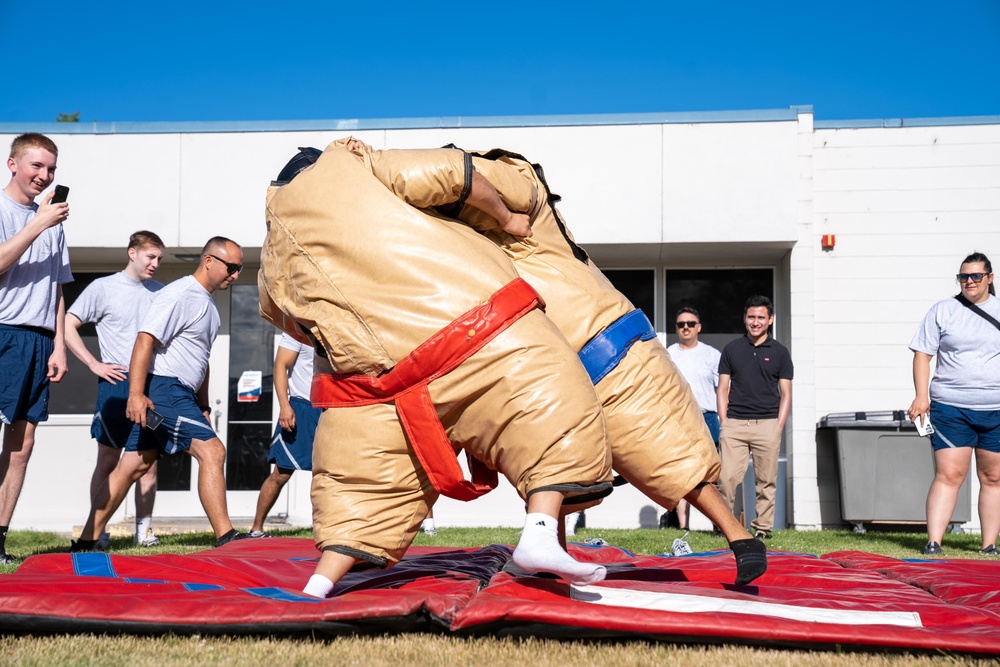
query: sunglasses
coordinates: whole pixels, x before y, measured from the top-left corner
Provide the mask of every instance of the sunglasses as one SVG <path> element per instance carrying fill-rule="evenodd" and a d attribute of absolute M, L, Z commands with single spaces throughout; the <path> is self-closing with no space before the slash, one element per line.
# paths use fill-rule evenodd
<path fill-rule="evenodd" d="M 679 329 L 684 328 L 692 328 L 696 327 L 699 323 L 695 321 L 678 321 L 675 326 Z"/>
<path fill-rule="evenodd" d="M 234 275 L 242 271 L 243 265 L 241 264 L 228 262 L 223 259 L 209 253 L 208 256 L 224 264 L 229 275 Z"/>
<path fill-rule="evenodd" d="M 986 273 L 958 273 L 956 277 L 959 283 L 965 283 L 971 278 L 973 282 L 977 284 L 982 282 L 985 277 L 990 274 Z"/>

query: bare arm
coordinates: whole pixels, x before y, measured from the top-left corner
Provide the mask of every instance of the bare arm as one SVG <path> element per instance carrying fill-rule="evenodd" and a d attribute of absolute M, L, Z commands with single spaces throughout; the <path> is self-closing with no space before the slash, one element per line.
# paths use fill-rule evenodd
<path fill-rule="evenodd" d="M 477 171 L 472 171 L 472 185 L 466 204 L 482 211 L 497 220 L 501 227 L 505 231 L 515 236 L 528 237 L 532 235 L 529 216 L 527 214 L 510 211 L 503 202 L 497 191 L 489 181 Z"/>
<path fill-rule="evenodd" d="M 129 367 L 129 396 L 125 415 L 132 421 L 146 427 L 146 409 L 155 409 L 155 405 L 145 394 L 145 386 L 151 361 L 153 350 L 156 340 L 153 336 L 145 332 L 139 332 L 134 345 Z"/>
<path fill-rule="evenodd" d="M 720 420 L 725 420 L 727 417 L 730 387 L 730 375 L 726 374 L 719 374 L 719 382 L 717 390 L 717 410 Z"/>
<path fill-rule="evenodd" d="M 779 390 L 780 396 L 778 420 L 779 430 L 783 430 L 789 416 L 792 397 L 792 380 L 779 378 Z"/>
<path fill-rule="evenodd" d="M 929 414 L 929 395 L 930 361 L 933 356 L 920 352 L 914 352 L 913 365 L 913 378 L 915 397 L 907 413 L 912 421 L 916 421 L 917 416 Z"/>
<path fill-rule="evenodd" d="M 273 373 L 274 392 L 279 404 L 279 423 L 282 428 L 289 431 L 295 429 L 295 414 L 290 403 L 288 392 L 288 372 L 298 358 L 298 352 L 285 348 L 279 347 L 275 357 Z"/>
<path fill-rule="evenodd" d="M 55 204 L 48 204 L 54 193 L 50 193 L 36 213 L 23 229 L 6 241 L 0 244 L 0 274 L 4 274 L 12 268 L 42 232 L 63 222 L 69 216 L 69 208 L 67 203 Z"/>
<path fill-rule="evenodd" d="M 84 323 L 75 315 L 69 312 L 66 316 L 65 341 L 70 351 L 97 376 L 107 381 L 113 385 L 126 379 L 124 372 L 127 368 L 117 364 L 106 364 L 94 357 L 86 347 L 77 329 Z"/>
<path fill-rule="evenodd" d="M 195 393 L 196 398 L 199 408 L 204 408 L 202 412 L 210 422 L 211 420 L 211 410 L 209 402 L 209 393 L 210 367 L 206 367 L 205 378 Z"/>
<path fill-rule="evenodd" d="M 67 371 L 67 361 L 65 339 L 65 302 L 63 294 L 62 285 L 57 285 L 56 325 L 53 351 L 48 360 L 48 375 L 50 382 L 59 383 Z"/>

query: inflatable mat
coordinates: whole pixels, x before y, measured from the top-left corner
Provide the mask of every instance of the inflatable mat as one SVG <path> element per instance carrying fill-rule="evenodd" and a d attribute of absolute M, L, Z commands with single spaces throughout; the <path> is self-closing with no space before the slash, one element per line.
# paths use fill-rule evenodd
<path fill-rule="evenodd" d="M 637 638 L 688 643 L 731 643 L 822 648 L 898 649 L 1000 654 L 1000 562 L 969 560 L 898 560 L 860 552 L 840 552 L 822 556 L 770 551 L 769 572 L 749 586 L 733 587 L 734 562 L 730 551 L 676 557 L 635 555 L 618 548 L 571 544 L 570 551 L 579 559 L 604 563 L 610 572 L 604 583 L 576 587 L 554 578 L 521 575 L 509 563 L 511 548 L 500 544 L 478 549 L 414 547 L 394 569 L 352 572 L 339 583 L 332 598 L 320 600 L 299 593 L 319 558 L 310 539 L 278 538 L 233 542 L 220 548 L 187 555 L 46 554 L 30 557 L 14 574 L 0 576 L 0 632 L 222 633 L 233 634 L 314 633 L 328 634 L 429 631 L 469 635 L 505 635 L 595 638 Z"/>

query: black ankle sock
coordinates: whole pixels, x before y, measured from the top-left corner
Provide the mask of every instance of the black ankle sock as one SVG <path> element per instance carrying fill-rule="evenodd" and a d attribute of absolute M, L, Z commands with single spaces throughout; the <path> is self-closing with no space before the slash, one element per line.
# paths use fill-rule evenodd
<path fill-rule="evenodd" d="M 9 526 L 0 526 L 0 553 L 5 553 L 5 542 Z"/>
<path fill-rule="evenodd" d="M 737 571 L 737 576 L 735 584 L 739 586 L 746 585 L 759 577 L 766 572 L 767 568 L 766 548 L 762 542 L 754 538 L 739 540 L 730 543 L 730 547 L 736 557 Z"/>

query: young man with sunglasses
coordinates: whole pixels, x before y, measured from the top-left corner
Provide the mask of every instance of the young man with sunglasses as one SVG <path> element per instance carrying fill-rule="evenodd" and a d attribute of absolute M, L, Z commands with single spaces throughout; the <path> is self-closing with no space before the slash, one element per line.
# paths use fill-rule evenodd
<path fill-rule="evenodd" d="M 185 451 L 198 461 L 198 486 L 199 496 L 216 537 L 216 546 L 250 536 L 234 529 L 228 515 L 224 470 L 226 450 L 210 424 L 208 398 L 209 356 L 220 325 L 220 318 L 212 298 L 214 291 L 227 289 L 242 270 L 243 253 L 239 245 L 224 237 L 213 237 L 203 248 L 199 265 L 193 274 L 173 282 L 158 292 L 139 328 L 129 364 L 129 390 L 126 414 L 134 423 L 118 465 L 98 491 L 79 540 L 73 543 L 72 551 L 90 551 L 130 487 L 162 456 Z M 158 425 L 149 420 L 163 420 Z"/>
<path fill-rule="evenodd" d="M 719 376 L 718 367 L 721 354 L 717 349 L 698 340 L 702 327 L 698 311 L 691 307 L 683 307 L 676 313 L 675 324 L 678 341 L 667 348 L 670 358 L 687 381 L 700 408 L 713 441 L 718 448 L 720 424 L 717 408 L 717 391 Z M 678 528 L 688 530 L 689 503 L 682 498 L 678 503 L 675 514 Z"/>

